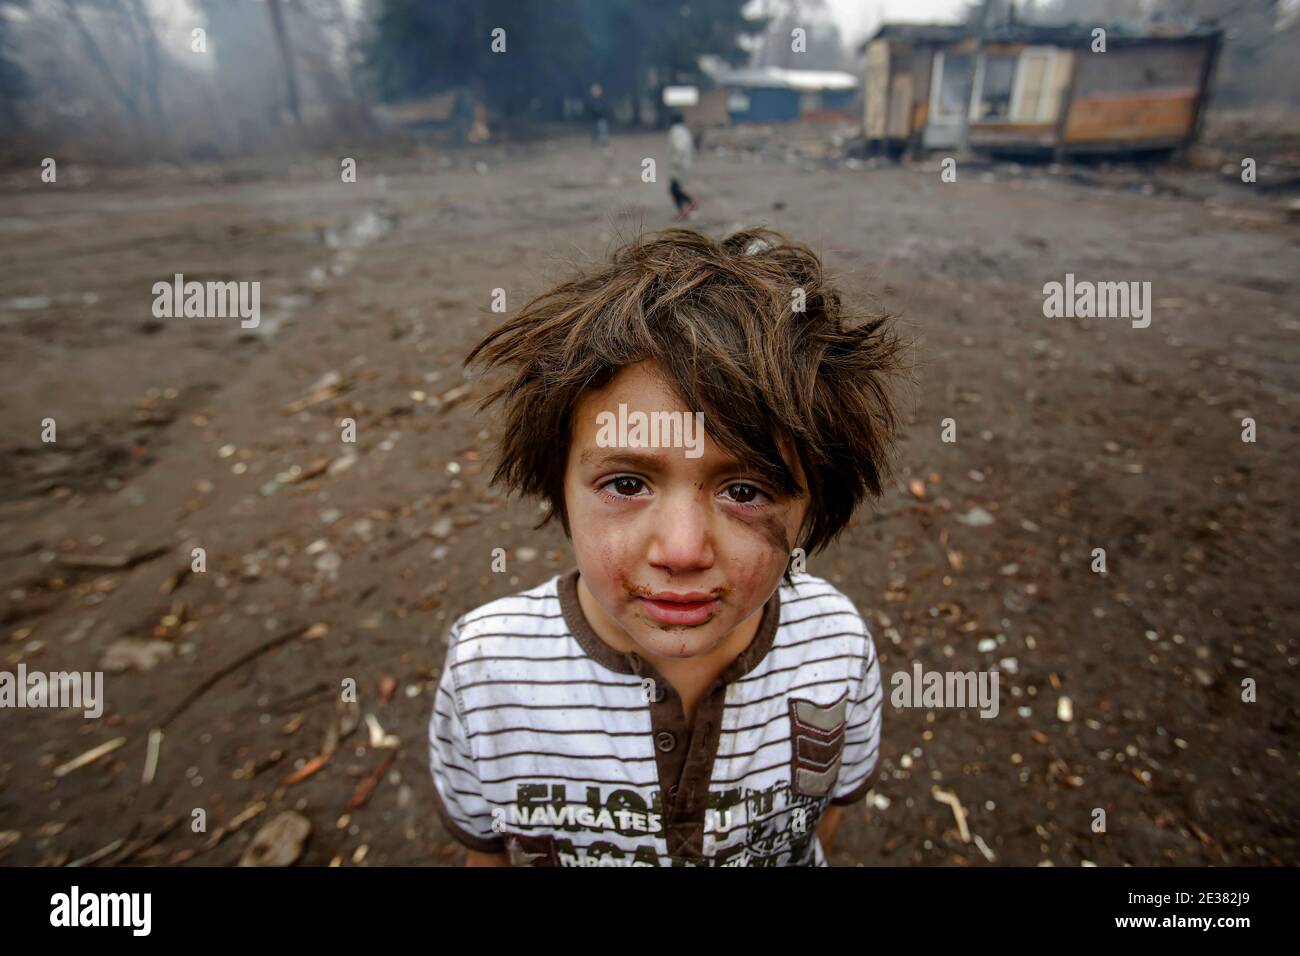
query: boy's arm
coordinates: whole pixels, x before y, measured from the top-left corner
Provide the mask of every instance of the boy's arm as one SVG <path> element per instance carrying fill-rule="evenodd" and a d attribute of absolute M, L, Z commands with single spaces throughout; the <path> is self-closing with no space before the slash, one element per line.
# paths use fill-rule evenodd
<path fill-rule="evenodd" d="M 448 833 L 470 851 L 469 865 L 509 865 L 504 838 L 493 829 L 493 810 L 483 793 L 474 749 L 468 735 L 457 696 L 452 665 L 455 657 L 457 631 L 453 628 L 446 662 L 439 683 L 429 727 L 430 768 L 433 777 L 435 806 Z M 499 858 L 501 862 L 483 862 Z"/>
<path fill-rule="evenodd" d="M 879 756 L 883 695 L 881 685 L 879 663 L 869 630 L 863 621 L 863 669 L 847 709 L 844 743 L 838 782 L 830 803 L 818 825 L 818 837 L 827 853 L 839 823 L 839 809 L 862 800 L 871 785 Z"/>
<path fill-rule="evenodd" d="M 487 853 L 473 850 L 469 850 L 464 865 L 468 867 L 480 866 L 493 867 L 508 867 L 512 865 L 506 852 L 494 853 Z"/>
<path fill-rule="evenodd" d="M 841 810 L 839 806 L 831 805 L 825 810 L 817 827 L 817 838 L 822 847 L 823 853 L 828 856 L 839 824 Z"/>

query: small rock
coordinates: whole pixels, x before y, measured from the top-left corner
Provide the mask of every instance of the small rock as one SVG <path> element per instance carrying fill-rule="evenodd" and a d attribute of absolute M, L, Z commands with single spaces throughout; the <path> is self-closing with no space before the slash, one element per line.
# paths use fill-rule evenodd
<path fill-rule="evenodd" d="M 957 516 L 956 520 L 965 525 L 972 527 L 979 527 L 993 524 L 995 520 L 993 516 L 986 510 L 979 506 L 974 506 L 966 514 Z"/>
<path fill-rule="evenodd" d="M 1071 722 L 1073 718 L 1072 700 L 1067 696 L 1062 696 L 1058 699 L 1057 710 L 1057 719 L 1063 722 Z"/>
<path fill-rule="evenodd" d="M 170 659 L 174 654 L 174 645 L 163 641 L 133 638 L 123 638 L 110 645 L 105 652 L 102 661 L 102 669 L 119 673 L 128 670 L 150 671 L 160 663 Z"/>
<path fill-rule="evenodd" d="M 307 818 L 292 810 L 281 813 L 265 825 L 257 834 L 239 861 L 240 867 L 261 866 L 290 866 L 301 856 L 304 843 L 311 830 L 311 823 Z"/>

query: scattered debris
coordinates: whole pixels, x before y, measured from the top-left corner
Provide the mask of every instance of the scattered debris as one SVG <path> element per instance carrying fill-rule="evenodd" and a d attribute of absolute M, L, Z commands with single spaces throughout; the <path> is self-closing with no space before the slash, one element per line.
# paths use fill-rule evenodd
<path fill-rule="evenodd" d="M 979 506 L 974 506 L 965 513 L 956 517 L 958 522 L 971 527 L 981 527 L 990 525 L 995 522 L 995 518 L 990 512 Z"/>
<path fill-rule="evenodd" d="M 150 785 L 155 777 L 163 733 L 160 728 L 154 728 L 149 731 L 146 759 L 142 779 L 142 785 Z"/>
<path fill-rule="evenodd" d="M 320 770 L 330 761 L 333 752 L 323 752 L 310 760 L 302 767 L 285 778 L 284 785 L 290 786 L 298 783 L 310 777 Z"/>
<path fill-rule="evenodd" d="M 151 549 L 131 555 L 110 555 L 76 554 L 59 555 L 58 562 L 60 566 L 73 569 L 95 569 L 126 570 L 155 559 L 167 553 L 170 548 L 160 547 Z"/>
<path fill-rule="evenodd" d="M 80 867 L 92 864 L 113 854 L 126 843 L 126 838 L 120 838 L 88 855 L 66 864 L 70 868 Z"/>
<path fill-rule="evenodd" d="M 959 799 L 954 792 L 934 787 L 932 793 L 935 800 L 949 806 L 952 810 L 958 829 L 960 837 L 964 843 L 971 843 L 971 837 L 967 825 L 965 811 Z"/>
<path fill-rule="evenodd" d="M 54 769 L 53 776 L 59 778 L 96 761 L 102 757 L 117 750 L 127 742 L 127 737 L 123 736 L 112 740 L 87 751 Z"/>
<path fill-rule="evenodd" d="M 223 826 L 215 830 L 205 845 L 205 849 L 211 849 L 218 845 L 224 837 L 237 831 L 247 822 L 260 814 L 267 809 L 268 804 L 262 800 L 248 806 Z"/>
<path fill-rule="evenodd" d="M 104 670 L 119 673 L 131 670 L 146 672 L 151 671 L 161 663 L 171 659 L 175 652 L 175 646 L 169 642 L 151 639 L 133 638 L 123 638 L 114 642 L 106 649 L 101 665 Z"/>
<path fill-rule="evenodd" d="M 369 742 L 371 748 L 380 749 L 395 749 L 400 746 L 400 738 L 386 733 L 373 714 L 368 713 L 365 718 L 369 731 Z"/>
<path fill-rule="evenodd" d="M 180 701 L 158 724 L 159 728 L 164 728 L 182 713 L 209 689 L 226 676 L 261 655 L 304 634 L 306 628 L 300 625 L 296 625 L 255 647 L 219 669 L 203 681 Z"/>
<path fill-rule="evenodd" d="M 362 808 L 367 804 L 377 786 L 397 756 L 395 753 L 388 753 L 367 779 L 358 787 L 345 807 L 346 812 Z"/>
<path fill-rule="evenodd" d="M 349 388 L 339 372 L 331 370 L 320 377 L 309 389 L 305 396 L 283 407 L 286 414 L 295 414 L 305 409 L 329 400 L 341 394 Z"/>

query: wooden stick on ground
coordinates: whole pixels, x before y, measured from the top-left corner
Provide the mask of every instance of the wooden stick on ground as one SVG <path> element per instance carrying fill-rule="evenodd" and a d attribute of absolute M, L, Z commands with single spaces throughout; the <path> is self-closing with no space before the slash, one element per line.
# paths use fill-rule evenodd
<path fill-rule="evenodd" d="M 173 720 L 186 710 L 208 690 L 224 678 L 259 656 L 302 635 L 308 628 L 304 625 L 296 625 L 279 635 L 264 642 L 218 670 L 204 680 L 173 708 L 167 714 L 157 725 L 159 730 L 166 728 Z"/>

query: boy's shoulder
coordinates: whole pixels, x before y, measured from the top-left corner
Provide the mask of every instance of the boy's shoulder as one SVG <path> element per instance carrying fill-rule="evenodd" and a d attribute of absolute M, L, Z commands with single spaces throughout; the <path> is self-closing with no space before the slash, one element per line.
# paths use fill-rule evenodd
<path fill-rule="evenodd" d="M 480 655 L 490 644 L 497 648 L 513 639 L 524 640 L 541 635 L 559 635 L 567 632 L 558 592 L 559 575 L 557 575 L 530 589 L 491 600 L 457 617 L 450 626 L 447 637 L 448 653 L 459 657 Z"/>
<path fill-rule="evenodd" d="M 843 617 L 847 623 L 848 618 L 856 618 L 865 634 L 868 630 L 865 620 L 853 601 L 828 580 L 806 573 L 791 573 L 789 584 L 783 580 L 780 587 L 781 625 L 785 626 L 831 618 Z"/>
<path fill-rule="evenodd" d="M 874 657 L 874 643 L 868 623 L 853 601 L 829 581 L 806 573 L 791 574 L 791 583 L 782 582 L 780 589 L 780 614 L 778 630 L 774 642 L 778 646 L 803 646 L 813 656 L 833 643 L 847 652 L 868 658 Z"/>

